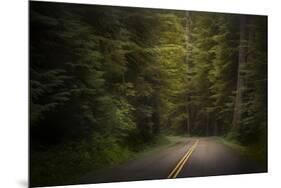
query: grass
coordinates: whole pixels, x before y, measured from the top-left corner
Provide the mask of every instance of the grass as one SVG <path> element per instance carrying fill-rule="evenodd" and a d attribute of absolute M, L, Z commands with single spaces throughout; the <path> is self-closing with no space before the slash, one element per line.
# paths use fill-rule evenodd
<path fill-rule="evenodd" d="M 81 177 L 90 172 L 94 172 L 103 169 L 112 167 L 145 155 L 149 155 L 151 152 L 159 150 L 172 145 L 183 140 L 186 137 L 178 136 L 168 136 L 161 134 L 156 137 L 148 144 L 141 148 L 141 150 L 135 151 L 130 150 L 128 147 L 117 143 L 113 140 L 109 138 L 107 139 L 102 139 L 96 140 L 92 143 L 87 142 L 71 143 L 61 145 L 43 152 L 35 152 L 31 153 L 31 186 L 45 186 L 75 184 Z"/>
<path fill-rule="evenodd" d="M 247 147 L 243 146 L 237 142 L 233 140 L 229 140 L 223 137 L 218 137 L 221 142 L 225 145 L 233 149 L 239 153 L 243 155 L 245 155 L 249 152 L 248 151 Z"/>
<path fill-rule="evenodd" d="M 221 142 L 225 145 L 231 148 L 239 153 L 244 156 L 255 161 L 256 161 L 256 163 L 260 165 L 261 168 L 266 169 L 267 167 L 267 150 L 265 144 L 258 143 L 247 145 L 242 145 L 236 141 L 232 139 L 228 139 L 224 137 L 218 137 Z"/>
<path fill-rule="evenodd" d="M 31 160 L 30 164 L 31 170 L 31 186 L 43 186 L 62 185 L 73 184 L 84 174 L 90 171 L 92 171 L 116 164 L 129 159 L 133 156 L 133 152 L 130 151 L 127 147 L 123 147 L 118 144 L 113 140 L 109 139 L 100 140 L 100 143 L 95 145 L 86 142 L 72 143 L 61 145 L 43 152 L 35 152 L 31 153 Z"/>
<path fill-rule="evenodd" d="M 142 151 L 134 153 L 134 156 L 130 159 L 135 159 L 141 157 L 149 155 L 153 152 L 164 149 L 165 148 L 169 147 L 175 144 L 185 140 L 187 136 L 180 136 L 166 135 L 162 134 L 157 137 L 155 142 L 150 145 L 149 145 L 142 150 Z"/>

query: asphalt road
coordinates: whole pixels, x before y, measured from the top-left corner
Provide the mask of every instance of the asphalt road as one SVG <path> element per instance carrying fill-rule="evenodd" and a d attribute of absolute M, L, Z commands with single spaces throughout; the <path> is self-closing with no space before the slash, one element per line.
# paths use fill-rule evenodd
<path fill-rule="evenodd" d="M 195 177 L 219 175 L 241 174 L 250 173 L 266 172 L 266 170 L 259 167 L 255 162 L 248 159 L 222 143 L 217 138 L 207 137 L 202 138 L 187 138 L 165 148 L 151 152 L 134 160 L 128 162 L 119 166 L 102 170 L 94 173 L 90 173 L 81 179 L 78 183 L 93 183 L 114 182 L 127 181 L 146 180 L 159 179 L 174 178 Z"/>

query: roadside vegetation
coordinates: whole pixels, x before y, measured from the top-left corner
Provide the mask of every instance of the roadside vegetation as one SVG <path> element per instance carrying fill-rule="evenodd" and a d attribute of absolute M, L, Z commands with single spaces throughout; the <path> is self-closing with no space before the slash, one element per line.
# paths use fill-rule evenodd
<path fill-rule="evenodd" d="M 267 169 L 267 147 L 263 144 L 265 143 L 258 143 L 246 145 L 244 145 L 240 143 L 235 140 L 224 137 L 218 137 L 221 142 L 225 145 L 231 148 L 239 153 L 244 156 L 256 162 L 257 166 L 261 167 L 259 168 Z"/>
<path fill-rule="evenodd" d="M 186 137 L 173 135 L 168 136 L 160 133 L 155 139 L 141 148 L 141 149 L 132 151 L 128 148 L 119 145 L 115 145 L 114 142 L 101 143 L 99 155 L 95 155 L 96 151 L 96 144 L 92 145 L 95 148 L 89 148 L 89 143 L 74 143 L 67 145 L 61 145 L 45 152 L 33 153 L 31 157 L 31 168 L 32 174 L 37 174 L 33 178 L 33 184 L 44 182 L 44 185 L 71 184 L 79 182 L 79 179 L 88 173 L 98 171 L 105 168 L 109 168 L 147 155 L 152 152 L 166 148 L 186 139 Z M 40 162 L 40 166 L 35 165 Z"/>

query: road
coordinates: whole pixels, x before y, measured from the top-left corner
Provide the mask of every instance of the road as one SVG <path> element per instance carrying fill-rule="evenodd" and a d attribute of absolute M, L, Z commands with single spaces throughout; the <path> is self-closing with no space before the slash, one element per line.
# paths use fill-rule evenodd
<path fill-rule="evenodd" d="M 95 173 L 91 173 L 81 179 L 80 183 L 92 183 L 115 182 L 125 181 L 148 180 L 156 179 L 177 178 L 220 175 L 241 174 L 249 173 L 266 172 L 266 171 L 253 162 L 227 146 L 221 143 L 217 138 L 211 137 L 206 137 L 202 138 L 186 138 L 168 147 L 157 150 L 121 165 L 116 167 L 103 170 Z"/>

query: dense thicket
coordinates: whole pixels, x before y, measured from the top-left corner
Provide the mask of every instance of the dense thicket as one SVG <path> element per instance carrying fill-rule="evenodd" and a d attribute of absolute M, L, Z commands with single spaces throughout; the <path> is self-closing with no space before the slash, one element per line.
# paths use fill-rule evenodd
<path fill-rule="evenodd" d="M 178 11 L 79 5 L 32 2 L 30 10 L 30 122 L 31 152 L 31 177 L 35 185 L 39 185 L 43 182 L 48 184 L 66 182 L 65 177 L 73 177 L 78 168 L 81 172 L 107 164 L 115 163 L 125 158 L 133 151 L 138 151 L 148 144 L 153 143 L 161 131 L 205 136 L 216 135 L 228 136 L 244 144 L 261 143 L 266 147 L 267 108 L 267 17 Z M 53 172 L 70 173 L 61 175 Z"/>

